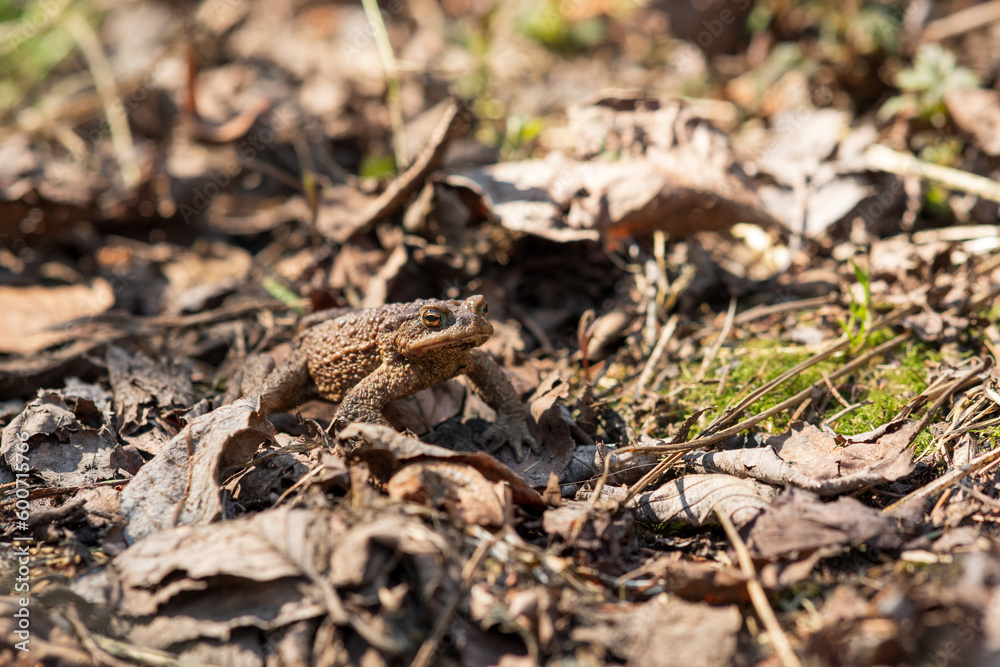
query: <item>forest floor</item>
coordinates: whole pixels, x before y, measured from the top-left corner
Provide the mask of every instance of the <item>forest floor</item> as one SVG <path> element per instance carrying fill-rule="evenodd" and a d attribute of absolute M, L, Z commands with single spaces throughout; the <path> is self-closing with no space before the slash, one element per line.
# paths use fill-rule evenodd
<path fill-rule="evenodd" d="M 0 7 L 0 664 L 32 665 L 890 665 L 996 664 L 1000 659 L 1000 284 L 1000 4 L 725 0 L 636 3 L 631 0 L 409 0 L 319 3 L 249 0 L 162 3 L 29 0 Z M 463 374 L 385 405 L 386 424 L 342 424 L 335 403 L 316 399 L 271 415 L 243 380 L 268 357 L 301 361 L 296 335 L 316 312 L 344 314 L 422 299 L 465 299 L 482 294 L 494 332 L 481 347 L 501 368 L 520 399 L 534 447 L 486 447 L 491 424 L 521 424 L 521 414 L 498 416 L 489 404 L 505 381 L 487 381 L 482 398 Z M 378 343 L 388 369 L 417 367 L 400 340 L 363 327 L 335 339 L 355 365 Z M 406 325 L 437 327 L 419 308 Z"/>

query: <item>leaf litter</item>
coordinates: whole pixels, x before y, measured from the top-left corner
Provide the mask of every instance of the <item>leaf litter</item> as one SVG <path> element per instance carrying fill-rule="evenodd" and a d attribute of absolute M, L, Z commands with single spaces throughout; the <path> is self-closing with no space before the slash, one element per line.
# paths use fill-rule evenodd
<path fill-rule="evenodd" d="M 361 6 L 236 1 L 188 6 L 27 5 L 4 24 L 24 31 L 0 51 L 0 214 L 0 476 L 5 586 L 0 592 L 1 660 L 55 664 L 787 664 L 989 664 L 998 657 L 997 441 L 1000 425 L 996 164 L 999 99 L 973 76 L 997 65 L 966 44 L 993 38 L 991 24 L 945 8 L 891 23 L 899 42 L 875 42 L 778 3 L 754 3 L 759 15 L 709 7 L 559 6 L 541 20 L 521 3 L 386 4 L 377 20 Z M 329 428 L 335 407 L 314 400 L 287 414 L 264 415 L 255 396 L 239 397 L 240 378 L 310 322 L 387 302 L 485 295 L 496 334 L 484 347 L 511 377 L 540 450 L 521 461 L 480 447 L 494 414 L 464 379 L 450 380 L 387 405 L 389 423 Z M 890 5 L 864 1 L 851 20 L 877 22 Z M 30 635 L 17 624 L 28 603 Z"/>

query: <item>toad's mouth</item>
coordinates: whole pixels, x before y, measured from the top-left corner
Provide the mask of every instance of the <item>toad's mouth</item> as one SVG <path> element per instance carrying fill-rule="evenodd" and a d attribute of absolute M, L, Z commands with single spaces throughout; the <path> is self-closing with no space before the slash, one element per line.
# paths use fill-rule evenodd
<path fill-rule="evenodd" d="M 465 351 L 480 346 L 490 338 L 490 334 L 484 333 L 473 334 L 457 339 L 453 337 L 429 337 L 408 346 L 409 354 L 414 355 L 421 355 L 431 351 L 439 350 L 458 351 Z"/>

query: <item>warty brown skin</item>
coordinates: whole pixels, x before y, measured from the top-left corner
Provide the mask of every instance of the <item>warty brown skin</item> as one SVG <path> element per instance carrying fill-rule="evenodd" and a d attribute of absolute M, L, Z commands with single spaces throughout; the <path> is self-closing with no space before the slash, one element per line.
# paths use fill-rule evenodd
<path fill-rule="evenodd" d="M 524 442 L 534 449 L 535 442 L 528 432 L 522 404 L 508 378 L 484 351 L 476 349 L 493 335 L 493 327 L 486 319 L 487 308 L 484 296 L 478 295 L 462 300 L 423 300 L 358 311 L 316 324 L 296 338 L 289 360 L 266 377 L 260 391 L 263 408 L 269 413 L 290 410 L 314 395 L 339 404 L 335 423 L 358 422 L 388 424 L 382 411 L 387 403 L 465 373 L 478 393 L 496 412 L 496 420 L 485 433 L 486 449 L 494 451 L 509 443 L 521 462 Z"/>

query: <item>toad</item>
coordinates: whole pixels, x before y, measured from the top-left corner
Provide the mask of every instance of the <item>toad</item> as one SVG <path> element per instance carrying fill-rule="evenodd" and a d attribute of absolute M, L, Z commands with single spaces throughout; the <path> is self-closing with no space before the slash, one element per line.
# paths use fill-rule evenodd
<path fill-rule="evenodd" d="M 488 450 L 494 452 L 509 443 L 519 461 L 523 460 L 523 443 L 538 451 L 526 425 L 523 406 L 508 378 L 486 352 L 476 349 L 487 341 L 495 331 L 487 319 L 488 307 L 484 296 L 478 295 L 462 300 L 421 300 L 358 311 L 317 323 L 296 337 L 289 360 L 266 376 L 260 389 L 262 408 L 269 413 L 287 411 L 316 396 L 339 404 L 334 423 L 365 422 L 389 425 L 382 411 L 385 404 L 465 373 L 478 393 L 496 411 L 496 419 L 483 436 Z M 244 381 L 244 394 L 251 392 Z"/>

